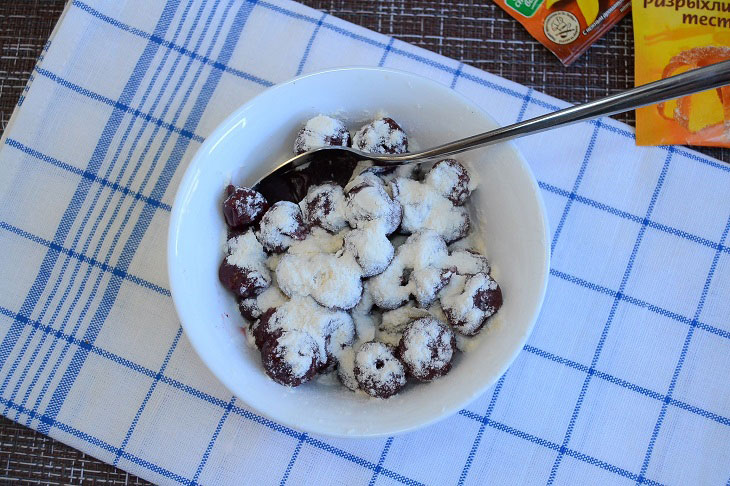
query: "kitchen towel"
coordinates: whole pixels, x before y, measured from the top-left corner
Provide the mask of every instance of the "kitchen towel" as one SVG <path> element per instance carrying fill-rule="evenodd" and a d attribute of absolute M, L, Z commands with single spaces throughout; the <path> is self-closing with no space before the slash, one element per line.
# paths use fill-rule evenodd
<path fill-rule="evenodd" d="M 730 479 L 730 166 L 681 147 L 636 148 L 632 129 L 608 118 L 533 136 L 516 142 L 538 178 L 551 223 L 552 268 L 544 307 L 529 342 L 507 373 L 488 392 L 454 416 L 419 431 L 390 438 L 350 441 L 313 436 L 273 423 L 234 398 L 201 364 L 182 332 L 172 304 L 166 273 L 166 235 L 173 195 L 184 169 L 203 140 L 230 112 L 267 87 L 303 73 L 344 65 L 378 65 L 411 71 L 441 82 L 476 101 L 503 125 L 563 107 L 567 104 L 474 68 L 353 25 L 287 0 L 104 1 L 72 0 L 49 41 L 0 143 L 0 407 L 5 416 L 158 484 L 260 484 L 727 484 Z"/>

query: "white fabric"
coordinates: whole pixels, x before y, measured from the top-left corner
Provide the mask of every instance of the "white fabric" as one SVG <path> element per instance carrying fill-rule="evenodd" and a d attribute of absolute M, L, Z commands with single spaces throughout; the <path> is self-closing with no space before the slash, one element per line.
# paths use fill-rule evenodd
<path fill-rule="evenodd" d="M 165 242 L 170 207 L 180 176 L 202 140 L 231 111 L 266 87 L 302 73 L 340 65 L 381 65 L 413 71 L 444 83 L 480 103 L 504 125 L 566 104 L 497 77 L 284 0 L 163 2 L 76 0 L 68 6 L 3 137 L 0 154 L 0 402 L 4 415 L 140 476 L 161 484 L 386 484 L 506 484 L 726 484 L 730 476 L 730 253 L 727 238 L 730 210 L 730 167 L 684 148 L 636 148 L 630 128 L 611 120 L 581 124 L 517 142 L 539 179 L 553 231 L 553 266 L 544 308 L 527 347 L 496 386 L 457 415 L 417 432 L 380 440 L 334 440 L 308 436 L 267 421 L 238 402 L 202 366 L 181 331 L 169 295 L 165 264 Z"/>

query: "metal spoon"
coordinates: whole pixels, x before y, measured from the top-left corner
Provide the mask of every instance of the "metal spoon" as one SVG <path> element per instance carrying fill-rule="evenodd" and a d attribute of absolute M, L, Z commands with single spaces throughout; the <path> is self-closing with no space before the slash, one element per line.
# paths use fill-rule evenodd
<path fill-rule="evenodd" d="M 699 68 L 580 105 L 573 106 L 514 124 L 417 152 L 397 154 L 373 154 L 346 147 L 325 147 L 300 154 L 284 162 L 253 186 L 270 201 L 283 200 L 299 201 L 303 198 L 309 186 L 327 181 L 334 181 L 345 185 L 358 162 L 369 160 L 376 166 L 393 167 L 406 164 L 432 161 L 473 149 L 523 136 L 529 135 L 583 121 L 627 111 L 730 84 L 730 60 Z M 306 164 L 313 170 L 294 170 Z"/>

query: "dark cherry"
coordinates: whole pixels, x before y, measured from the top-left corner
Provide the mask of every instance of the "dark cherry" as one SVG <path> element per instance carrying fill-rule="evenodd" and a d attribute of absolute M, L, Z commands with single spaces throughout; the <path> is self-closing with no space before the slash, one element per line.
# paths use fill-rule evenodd
<path fill-rule="evenodd" d="M 503 303 L 503 298 L 501 289 L 498 284 L 494 290 L 486 289 L 481 289 L 476 292 L 473 298 L 475 307 L 476 307 L 483 311 L 487 311 L 494 308 L 493 313 L 496 313 L 501 307 Z"/>
<path fill-rule="evenodd" d="M 404 153 L 408 151 L 408 140 L 406 135 L 402 128 L 391 118 L 385 117 L 364 125 L 355 135 L 353 141 L 353 145 L 358 149 L 365 152 L 376 153 L 386 153 L 390 154 L 399 153 Z M 387 133 L 382 137 L 377 137 L 377 141 L 373 143 L 372 133 L 378 129 L 375 127 L 383 121 L 387 126 Z M 402 134 L 400 139 L 394 135 Z"/>
<path fill-rule="evenodd" d="M 219 279 L 222 284 L 236 295 L 244 299 L 256 295 L 269 285 L 262 285 L 263 281 L 257 272 L 250 272 L 240 267 L 229 264 L 225 258 L 219 268 Z"/>
<path fill-rule="evenodd" d="M 446 159 L 436 163 L 432 169 L 432 171 L 437 170 L 443 165 L 449 166 L 452 169 L 457 173 L 457 179 L 454 185 L 448 188 L 442 188 L 442 194 L 450 200 L 455 205 L 460 206 L 464 204 L 471 193 L 470 186 L 470 176 L 464 166 L 454 159 Z"/>
<path fill-rule="evenodd" d="M 410 323 L 405 330 L 397 348 L 396 354 L 402 361 L 409 375 L 421 381 L 430 381 L 447 373 L 451 368 L 453 359 L 456 349 L 455 335 L 449 326 L 432 317 L 425 317 Z M 418 346 L 427 348 L 424 353 L 415 352 L 415 356 L 429 356 L 425 359 L 413 360 L 409 351 Z M 419 338 L 418 334 L 428 332 L 427 339 Z"/>
<path fill-rule="evenodd" d="M 287 386 L 295 387 L 310 380 L 316 374 L 319 357 L 315 341 L 308 334 L 295 331 L 285 331 L 279 336 L 265 342 L 261 349 L 262 364 L 267 374 L 277 383 Z M 295 364 L 286 359 L 293 353 L 307 361 L 307 369 L 303 372 L 295 372 Z M 301 335 L 295 340 L 289 340 L 295 348 L 291 349 L 281 342 L 284 333 L 296 332 Z"/>
<path fill-rule="evenodd" d="M 226 197 L 223 203 L 223 210 L 225 221 L 230 228 L 242 229 L 259 221 L 269 206 L 263 195 L 251 188 L 228 185 L 226 189 Z"/>

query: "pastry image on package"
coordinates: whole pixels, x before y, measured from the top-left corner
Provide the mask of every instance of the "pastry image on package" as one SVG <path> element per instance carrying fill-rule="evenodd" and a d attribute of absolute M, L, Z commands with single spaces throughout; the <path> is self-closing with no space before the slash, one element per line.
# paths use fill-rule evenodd
<path fill-rule="evenodd" d="M 601 37 L 631 9 L 631 0 L 493 0 L 502 8 L 525 27 L 529 33 L 556 55 L 566 67 L 574 61 L 597 40 Z"/>
<path fill-rule="evenodd" d="M 730 1 L 674 0 L 642 0 L 633 5 L 635 41 L 635 82 L 636 86 L 694 69 L 730 59 Z M 730 87 L 722 87 L 667 102 L 641 108 L 636 111 L 637 145 L 683 144 L 709 146 L 730 147 Z"/>

